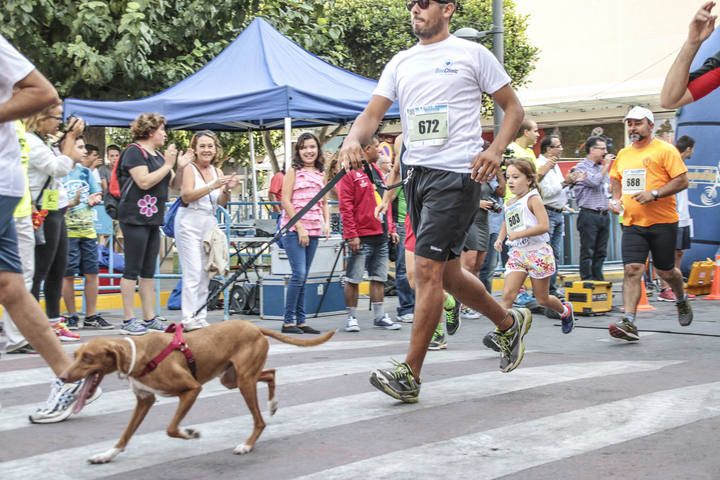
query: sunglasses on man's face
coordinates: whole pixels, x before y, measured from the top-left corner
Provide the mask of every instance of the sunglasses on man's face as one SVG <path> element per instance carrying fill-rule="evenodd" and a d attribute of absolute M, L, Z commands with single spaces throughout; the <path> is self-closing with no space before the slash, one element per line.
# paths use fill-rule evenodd
<path fill-rule="evenodd" d="M 424 10 L 428 8 L 431 2 L 432 1 L 436 1 L 434 2 L 442 4 L 455 3 L 451 0 L 412 0 L 406 3 L 406 8 L 407 6 L 408 11 L 411 11 L 413 7 L 417 4 L 420 8 Z"/>

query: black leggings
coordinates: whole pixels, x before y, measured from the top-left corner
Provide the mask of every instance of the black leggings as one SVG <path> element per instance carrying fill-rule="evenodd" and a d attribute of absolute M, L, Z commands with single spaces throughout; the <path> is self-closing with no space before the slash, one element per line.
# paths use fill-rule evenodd
<path fill-rule="evenodd" d="M 158 226 L 142 226 L 119 223 L 124 237 L 125 266 L 124 267 L 123 278 L 131 280 L 137 280 L 138 276 L 144 279 L 150 279 L 154 277 L 158 252 L 160 247 L 160 231 Z"/>
<path fill-rule="evenodd" d="M 44 282 L 43 292 L 45 297 L 47 317 L 51 320 L 60 317 L 60 302 L 62 295 L 62 284 L 67 264 L 68 248 L 68 242 L 64 210 L 49 212 L 43 225 L 45 240 L 45 244 L 35 246 L 35 269 L 32 288 L 31 292 L 35 298 L 39 300 L 41 284 Z"/>

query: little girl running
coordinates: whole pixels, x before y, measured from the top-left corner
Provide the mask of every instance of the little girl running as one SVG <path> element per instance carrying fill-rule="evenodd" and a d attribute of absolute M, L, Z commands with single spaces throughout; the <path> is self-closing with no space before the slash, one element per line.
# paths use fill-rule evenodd
<path fill-rule="evenodd" d="M 506 308 L 510 308 L 529 274 L 534 294 L 539 304 L 560 314 L 563 333 L 567 334 L 572 331 L 574 324 L 574 313 L 571 303 L 562 302 L 554 296 L 549 295 L 550 277 L 554 274 L 556 269 L 552 247 L 549 244 L 549 220 L 537 188 L 535 165 L 527 160 L 513 159 L 507 165 L 507 186 L 515 196 L 508 201 L 505 210 L 505 220 L 494 247 L 499 253 L 506 236 L 509 249 L 504 278 L 504 289 L 501 304 Z"/>

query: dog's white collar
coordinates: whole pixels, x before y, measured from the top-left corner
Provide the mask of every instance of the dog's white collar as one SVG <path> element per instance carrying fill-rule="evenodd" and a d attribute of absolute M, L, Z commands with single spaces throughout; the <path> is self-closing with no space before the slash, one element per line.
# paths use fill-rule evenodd
<path fill-rule="evenodd" d="M 134 342 L 128 336 L 123 338 L 130 344 L 131 348 L 131 358 L 130 365 L 126 374 L 124 374 L 120 371 L 120 367 L 118 364 L 118 374 L 119 378 L 123 379 L 127 379 L 133 370 L 136 362 L 136 346 Z"/>

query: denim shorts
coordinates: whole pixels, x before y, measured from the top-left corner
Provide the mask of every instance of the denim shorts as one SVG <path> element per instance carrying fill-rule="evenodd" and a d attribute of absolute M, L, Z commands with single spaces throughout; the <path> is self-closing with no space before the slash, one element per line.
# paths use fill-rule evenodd
<path fill-rule="evenodd" d="M 18 273 L 22 273 L 22 266 L 19 254 L 17 236 L 13 215 L 16 207 L 21 198 L 18 197 L 0 196 L 0 271 Z"/>
<path fill-rule="evenodd" d="M 387 241 L 375 243 L 364 243 L 361 238 L 361 247 L 357 253 L 350 252 L 346 265 L 346 282 L 354 284 L 362 283 L 364 270 L 367 270 L 369 280 L 383 283 L 387 281 L 389 254 Z"/>
<path fill-rule="evenodd" d="M 68 238 L 68 260 L 64 277 L 73 277 L 79 275 L 94 274 L 98 274 L 98 263 L 97 240 L 88 238 Z"/>

